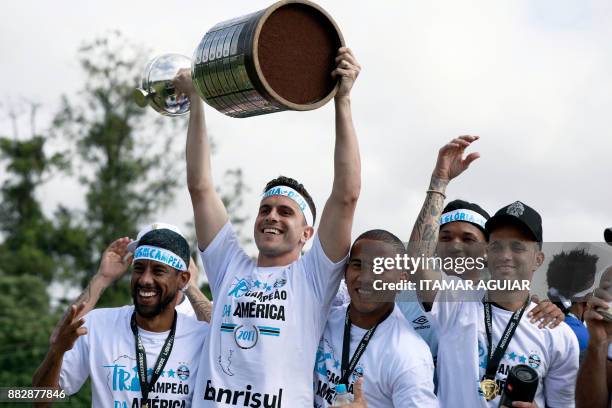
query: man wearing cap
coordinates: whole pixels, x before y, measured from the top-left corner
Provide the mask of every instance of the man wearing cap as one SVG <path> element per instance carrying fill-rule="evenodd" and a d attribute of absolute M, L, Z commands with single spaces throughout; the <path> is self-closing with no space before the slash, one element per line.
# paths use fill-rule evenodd
<path fill-rule="evenodd" d="M 357 139 L 351 116 L 350 91 L 361 68 L 348 48 L 341 48 L 336 59 L 337 67 L 331 75 L 339 79 L 339 87 L 335 97 L 336 141 L 334 157 L 334 177 L 332 191 L 323 211 L 318 232 L 314 234 L 316 210 L 312 199 L 302 184 L 288 177 L 280 177 L 269 182 L 264 190 L 254 227 L 255 242 L 259 251 L 256 260 L 251 259 L 240 246 L 224 205 L 216 191 L 212 178 L 209 141 L 206 132 L 202 102 L 195 91 L 188 70 L 180 71 L 174 82 L 178 92 L 190 97 L 191 105 L 186 151 L 188 187 L 193 205 L 198 243 L 214 299 L 211 333 L 205 345 L 194 402 L 197 406 L 304 407 L 313 405 L 312 374 L 317 346 L 334 296 L 337 290 L 351 242 L 351 231 L 353 216 L 360 190 L 360 160 Z M 283 143 L 279 141 L 278 145 L 267 146 L 261 160 L 272 159 L 283 151 Z M 312 248 L 301 257 L 303 246 L 312 238 Z M 305 165 L 314 165 L 312 161 L 305 161 Z"/>
<path fill-rule="evenodd" d="M 86 301 L 72 305 L 51 336 L 49 352 L 33 377 L 33 385 L 39 387 L 61 387 L 69 395 L 76 393 L 89 376 L 92 382 L 92 407 L 150 407 L 155 406 L 190 407 L 201 353 L 201 343 L 208 333 L 209 325 L 175 312 L 176 293 L 188 284 L 189 245 L 176 229 L 162 226 L 142 234 L 134 246 L 131 288 L 134 306 L 93 310 L 80 318 L 85 308 L 92 308 L 100 294 L 80 296 Z M 94 279 L 108 283 L 112 277 L 122 276 L 129 264 L 128 238 L 121 238 L 111 244 L 102 257 L 100 268 Z"/>
<path fill-rule="evenodd" d="M 408 250 L 412 257 L 435 256 L 439 259 L 473 259 L 472 267 L 443 268 L 437 270 L 419 269 L 413 272 L 412 278 L 415 283 L 422 279 L 430 282 L 440 280 L 470 280 L 476 288 L 481 279 L 488 279 L 488 271 L 477 263 L 486 261 L 485 249 L 488 237 L 485 225 L 490 216 L 486 211 L 477 204 L 461 200 L 452 200 L 441 211 L 445 197 L 445 190 L 450 181 L 464 172 L 475 159 L 479 158 L 479 153 L 472 153 L 463 158 L 464 151 L 480 138 L 477 136 L 461 136 L 452 140 L 440 149 L 425 200 L 411 234 Z M 428 313 L 437 291 L 406 290 L 401 292 L 397 298 L 398 307 L 417 332 L 428 343 L 435 362 L 437 357 L 438 339 L 437 328 Z M 542 326 L 550 324 L 551 328 L 557 326 L 563 319 L 563 313 L 550 302 L 540 302 L 529 314 L 533 322 L 540 321 Z M 479 300 L 482 296 L 482 290 L 463 290 L 461 295 Z M 417 293 L 430 302 L 423 306 L 417 299 Z M 435 234 L 439 224 L 439 234 Z"/>
<path fill-rule="evenodd" d="M 509 371 L 516 365 L 526 364 L 538 373 L 539 383 L 534 402 L 518 402 L 513 406 L 528 407 L 574 407 L 574 386 L 578 365 L 579 348 L 576 338 L 569 327 L 563 323 L 556 329 L 542 328 L 522 317 L 536 306 L 530 301 L 529 290 L 522 285 L 520 290 L 506 290 L 504 283 L 531 282 L 534 273 L 544 261 L 544 255 L 541 251 L 542 233 L 541 216 L 534 210 L 519 200 L 498 211 L 486 224 L 489 240 L 487 251 L 491 282 L 499 283 L 498 289 L 491 288 L 480 302 L 455 296 L 456 293 L 441 291 L 437 293 L 431 314 L 438 326 L 440 339 L 449 339 L 449 341 L 440 341 L 438 351 L 438 395 L 443 406 L 451 405 L 453 401 L 462 401 L 467 407 L 497 407 Z M 463 375 L 455 375 L 460 369 Z"/>

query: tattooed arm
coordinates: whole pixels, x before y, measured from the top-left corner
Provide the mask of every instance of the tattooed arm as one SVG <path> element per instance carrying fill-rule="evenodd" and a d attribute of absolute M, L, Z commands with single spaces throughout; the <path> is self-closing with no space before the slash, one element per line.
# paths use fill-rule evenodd
<path fill-rule="evenodd" d="M 210 323 L 212 312 L 212 302 L 199 290 L 198 283 L 199 270 L 197 264 L 192 257 L 189 265 L 190 279 L 189 284 L 184 294 L 188 299 L 192 306 L 199 321 L 203 321 Z"/>
<path fill-rule="evenodd" d="M 77 305 L 85 304 L 79 311 L 77 318 L 79 318 L 86 314 L 94 308 L 105 289 L 125 274 L 131 262 L 132 254 L 128 252 L 127 246 L 130 242 L 130 238 L 124 237 L 116 240 L 107 247 L 103 254 L 98 271 L 93 277 L 86 288 L 72 304 Z"/>
<path fill-rule="evenodd" d="M 197 319 L 200 321 L 204 321 L 210 323 L 212 315 L 212 303 L 199 289 L 196 285 L 190 283 L 189 287 L 185 292 L 185 294 L 191 303 L 196 315 Z"/>
<path fill-rule="evenodd" d="M 436 165 L 432 174 L 426 197 L 411 234 L 408 249 L 409 257 L 433 257 L 438 241 L 440 215 L 444 205 L 445 193 L 448 183 L 468 168 L 471 163 L 479 157 L 478 153 L 471 153 L 463 158 L 464 151 L 473 142 L 480 138 L 476 136 L 460 136 L 442 147 L 439 151 Z M 419 281 L 424 280 L 436 280 L 440 278 L 440 272 L 424 269 L 415 270 L 412 278 L 417 284 L 417 292 L 426 309 L 430 308 L 437 291 L 433 290 L 420 290 Z"/>

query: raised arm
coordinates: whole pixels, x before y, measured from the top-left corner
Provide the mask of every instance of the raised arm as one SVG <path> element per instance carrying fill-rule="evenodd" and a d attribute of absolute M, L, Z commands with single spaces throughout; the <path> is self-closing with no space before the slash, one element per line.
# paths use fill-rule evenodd
<path fill-rule="evenodd" d="M 225 207 L 213 184 L 211 164 L 211 155 L 209 139 L 206 130 L 203 102 L 195 90 L 191 77 L 190 69 L 181 69 L 173 81 L 178 95 L 183 94 L 190 99 L 190 114 L 186 145 L 187 183 L 193 207 L 198 245 L 201 250 L 205 249 L 228 220 L 228 215 Z"/>
<path fill-rule="evenodd" d="M 59 377 L 64 354 L 73 347 L 78 337 L 87 333 L 87 329 L 82 326 L 84 322 L 83 316 L 94 308 L 105 289 L 125 274 L 130 264 L 132 255 L 127 249 L 130 239 L 124 236 L 112 242 L 103 253 L 99 268 L 87 286 L 67 310 L 56 326 L 50 338 L 50 346 L 45 358 L 33 376 L 32 384 L 36 387 L 59 387 Z M 49 406 L 48 402 L 34 405 L 40 407 Z"/>
<path fill-rule="evenodd" d="M 61 368 L 64 354 L 74 346 L 74 344 L 79 337 L 87 333 L 86 327 L 81 327 L 84 323 L 84 319 L 77 317 L 83 314 L 82 311 L 84 304 L 82 303 L 78 305 L 71 305 L 70 307 L 56 327 L 50 339 L 50 345 L 49 350 L 41 364 L 33 375 L 32 383 L 33 387 L 59 388 L 59 381 Z M 45 407 L 50 405 L 50 403 L 39 403 L 34 405 L 36 407 Z"/>
<path fill-rule="evenodd" d="M 408 246 L 408 252 L 410 257 L 430 257 L 434 255 L 438 241 L 440 218 L 444 205 L 446 187 L 451 180 L 459 175 L 468 168 L 471 163 L 479 157 L 478 153 L 471 153 L 464 158 L 463 155 L 465 150 L 473 142 L 480 138 L 477 136 L 461 136 L 450 141 L 439 150 L 436 165 L 433 171 L 422 208 L 413 227 Z M 440 277 L 439 272 L 421 269 L 413 274 L 412 279 L 416 282 L 423 280 L 434 280 Z M 436 290 L 417 292 L 422 302 L 431 303 L 435 297 Z"/>
<path fill-rule="evenodd" d="M 605 288 L 609 287 L 609 283 L 602 283 L 603 288 L 598 288 L 588 302 L 589 308 L 585 313 L 585 318 L 589 331 L 589 341 L 585 356 L 579 369 L 576 384 L 576 408 L 604 408 L 609 407 L 610 399 L 610 391 L 609 384 L 612 379 L 609 376 L 612 364 L 608 359 L 608 347 L 612 338 L 612 323 L 605 320 L 603 316 L 597 312 L 598 307 L 610 312 L 607 302 L 612 301 L 612 297 Z"/>
<path fill-rule="evenodd" d="M 72 304 L 75 305 L 83 305 L 79 309 L 79 313 L 77 317 L 82 317 L 90 311 L 94 309 L 104 290 L 126 273 L 131 262 L 133 254 L 127 251 L 127 247 L 130 242 L 130 238 L 124 237 L 118 239 L 111 243 L 103 253 L 98 271 L 92 278 L 87 286 Z"/>
<path fill-rule="evenodd" d="M 341 260 L 347 253 L 350 247 L 353 218 L 361 186 L 361 167 L 358 143 L 356 134 L 352 119 L 350 93 L 353 85 L 361 69 L 350 49 L 344 47 L 340 49 L 336 59 L 337 67 L 331 74 L 335 77 L 340 77 L 340 85 L 335 98 L 335 113 L 336 133 L 334 157 L 334 178 L 332 192 L 326 203 L 321 216 L 319 231 L 319 237 L 324 251 L 328 258 L 334 262 Z"/>
<path fill-rule="evenodd" d="M 212 315 L 212 302 L 199 290 L 198 283 L 199 270 L 197 264 L 193 258 L 191 258 L 189 266 L 190 278 L 189 284 L 186 291 L 184 292 L 192 306 L 199 321 L 203 321 L 210 323 Z"/>

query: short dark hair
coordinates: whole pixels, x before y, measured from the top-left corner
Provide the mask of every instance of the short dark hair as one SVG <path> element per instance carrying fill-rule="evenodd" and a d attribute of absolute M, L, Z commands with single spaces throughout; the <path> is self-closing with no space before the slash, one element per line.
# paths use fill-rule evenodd
<path fill-rule="evenodd" d="M 264 193 L 271 188 L 279 186 L 286 186 L 291 188 L 295 190 L 303 196 L 307 203 L 313 215 L 313 225 L 316 220 L 316 208 L 314 202 L 312 198 L 304 186 L 295 179 L 280 175 L 280 176 L 268 182 L 265 187 L 263 191 Z"/>
<path fill-rule="evenodd" d="M 596 270 L 596 265 L 599 259 L 598 255 L 589 253 L 584 249 L 575 249 L 568 252 L 563 251 L 553 257 L 548 266 L 547 275 L 547 281 L 549 288 L 556 288 L 559 293 L 565 297 L 570 298 L 576 293 L 580 292 L 588 288 L 594 281 Z"/>
<path fill-rule="evenodd" d="M 365 232 L 358 236 L 351 246 L 351 255 L 354 247 L 360 240 L 370 240 L 383 242 L 389 244 L 393 246 L 397 252 L 397 254 L 403 255 L 407 253 L 406 248 L 403 242 L 396 236 L 390 232 L 385 230 L 379 229 L 374 229 Z"/>

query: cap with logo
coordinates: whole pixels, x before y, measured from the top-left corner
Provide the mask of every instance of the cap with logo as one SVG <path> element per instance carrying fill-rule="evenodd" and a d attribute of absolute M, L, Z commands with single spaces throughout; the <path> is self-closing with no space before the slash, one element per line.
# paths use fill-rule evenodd
<path fill-rule="evenodd" d="M 486 229 L 490 235 L 497 227 L 504 225 L 516 225 L 524 229 L 531 234 L 535 241 L 542 244 L 543 238 L 542 219 L 539 213 L 531 207 L 520 201 L 515 201 L 515 202 L 504 207 L 497 211 L 494 216 L 489 219 L 486 223 Z"/>

